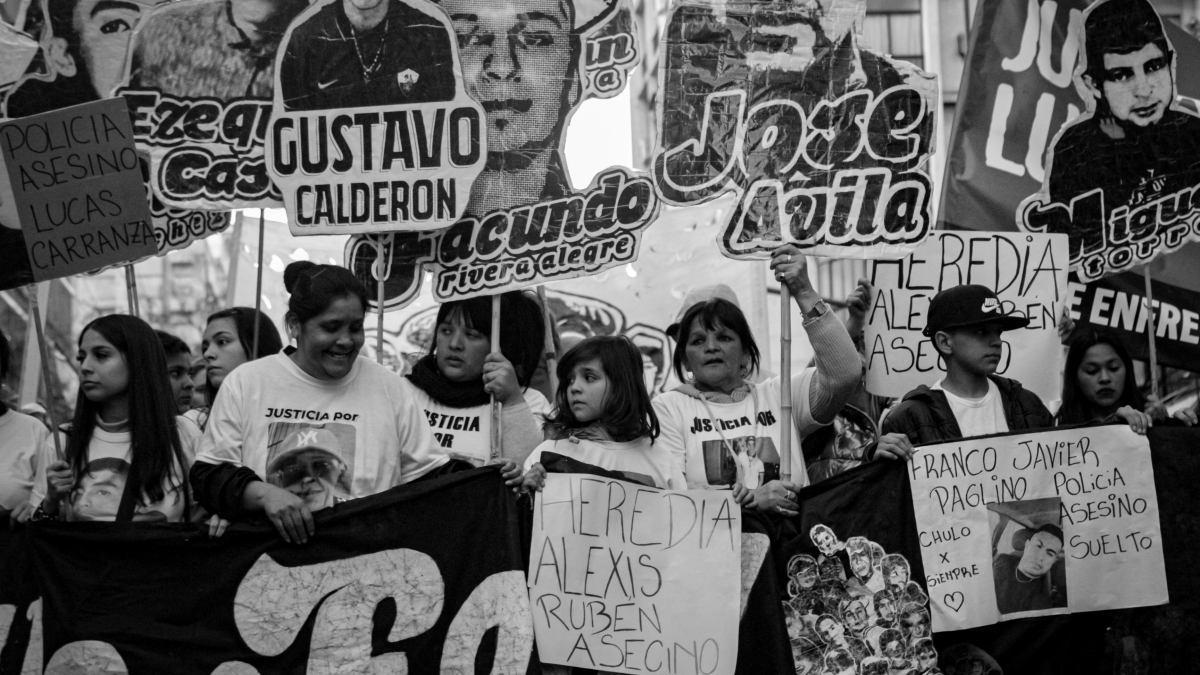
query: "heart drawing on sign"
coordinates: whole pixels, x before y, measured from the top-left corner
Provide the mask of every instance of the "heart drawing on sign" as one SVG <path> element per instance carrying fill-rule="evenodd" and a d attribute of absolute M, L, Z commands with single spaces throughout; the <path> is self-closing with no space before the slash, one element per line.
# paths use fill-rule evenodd
<path fill-rule="evenodd" d="M 964 593 L 960 592 L 954 592 L 945 595 L 944 600 L 945 604 L 952 609 L 957 612 L 961 609 L 965 601 Z"/>

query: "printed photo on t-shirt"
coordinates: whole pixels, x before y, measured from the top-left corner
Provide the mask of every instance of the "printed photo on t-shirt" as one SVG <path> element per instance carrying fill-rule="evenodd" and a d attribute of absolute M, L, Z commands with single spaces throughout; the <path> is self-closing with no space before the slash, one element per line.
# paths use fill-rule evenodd
<path fill-rule="evenodd" d="M 710 440 L 701 442 L 708 485 L 727 486 L 740 483 L 748 489 L 754 489 L 767 482 L 778 479 L 780 474 L 779 466 L 780 458 L 772 438 L 746 436 L 728 440 Z"/>
<path fill-rule="evenodd" d="M 350 499 L 356 446 L 356 429 L 352 425 L 337 423 L 317 425 L 294 422 L 278 422 L 268 425 L 268 438 L 267 482 L 303 498 L 311 511 L 316 511 Z"/>
<path fill-rule="evenodd" d="M 106 457 L 89 462 L 84 473 L 69 496 L 66 509 L 67 519 L 71 521 L 116 521 L 131 465 L 122 459 L 113 457 Z M 135 506 L 132 521 L 139 522 L 166 521 L 170 519 L 167 514 L 180 498 L 178 490 L 165 489 L 164 501 L 152 504 Z"/>

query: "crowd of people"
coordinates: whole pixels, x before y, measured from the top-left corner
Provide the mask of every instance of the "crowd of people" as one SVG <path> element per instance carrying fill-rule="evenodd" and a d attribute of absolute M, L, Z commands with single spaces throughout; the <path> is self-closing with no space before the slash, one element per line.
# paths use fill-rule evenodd
<path fill-rule="evenodd" d="M 540 490 L 549 466 L 563 457 L 624 475 L 629 480 L 664 489 L 730 489 L 743 508 L 784 517 L 797 514 L 803 488 L 869 461 L 908 461 L 920 445 L 990 434 L 1081 424 L 1127 424 L 1140 435 L 1157 422 L 1197 423 L 1190 409 L 1169 419 L 1163 406 L 1139 391 L 1129 352 L 1111 335 L 1059 326 L 1067 345 L 1062 404 L 1054 415 L 1037 395 L 997 373 L 1004 332 L 1024 329 L 1029 319 L 1003 310 L 993 292 L 973 284 L 946 289 L 931 299 L 924 332 L 945 362 L 945 376 L 891 403 L 865 392 L 863 331 L 872 290 L 865 279 L 845 301 L 847 319 L 840 320 L 810 284 L 805 257 L 789 245 L 776 251 L 769 265 L 797 303 L 814 356 L 812 365 L 790 375 L 791 416 L 782 416 L 780 379 L 760 374 L 760 348 L 734 292 L 722 285 L 689 292 L 668 332 L 676 342 L 670 363 L 682 384 L 651 399 L 645 383 L 642 354 L 629 338 L 590 336 L 557 358 L 557 387 L 549 398 L 530 385 L 543 362 L 547 313 L 535 293 L 503 293 L 499 351 L 493 351 L 490 297 L 442 304 L 427 353 L 401 375 L 361 355 L 368 291 L 346 268 L 303 262 L 291 263 L 283 275 L 290 298 L 284 326 L 288 347 L 267 315 L 240 306 L 209 316 L 197 359 L 183 341 L 131 315 L 105 315 L 84 326 L 78 338 L 79 390 L 73 419 L 52 432 L 41 420 L 0 405 L 0 502 L 15 523 L 33 519 L 198 522 L 220 537 L 231 523 L 266 518 L 287 542 L 303 544 L 316 534 L 313 513 L 338 503 L 454 472 L 496 463 L 514 492 Z M 1064 548 L 1061 528 L 1052 524 L 1032 529 L 1024 551 L 996 556 L 996 572 L 1015 585 L 1048 574 Z M 1038 585 L 1025 583 L 1019 611 L 1051 606 Z M 492 402 L 498 402 L 503 433 L 498 453 L 491 448 Z M 811 613 L 813 594 L 793 590 L 789 612 Z M 7 376 L 10 358 L 8 343 L 0 335 L 0 377 Z M 790 453 L 781 453 L 783 433 L 791 436 Z"/>

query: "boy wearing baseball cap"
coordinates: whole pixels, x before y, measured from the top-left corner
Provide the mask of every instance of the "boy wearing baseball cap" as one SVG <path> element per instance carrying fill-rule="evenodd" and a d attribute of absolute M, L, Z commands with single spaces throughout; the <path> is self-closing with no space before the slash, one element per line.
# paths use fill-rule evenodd
<path fill-rule="evenodd" d="M 904 433 L 914 445 L 947 441 L 1004 432 L 1052 427 L 1054 418 L 1037 395 L 1023 388 L 1018 381 L 994 375 L 1002 355 L 1001 334 L 1005 331 L 1025 328 L 1030 321 L 1020 314 L 1004 312 L 995 293 L 981 285 L 964 285 L 943 290 L 931 300 L 923 334 L 930 338 L 946 364 L 946 375 L 931 387 L 921 386 L 907 394 L 883 421 L 882 433 Z"/>

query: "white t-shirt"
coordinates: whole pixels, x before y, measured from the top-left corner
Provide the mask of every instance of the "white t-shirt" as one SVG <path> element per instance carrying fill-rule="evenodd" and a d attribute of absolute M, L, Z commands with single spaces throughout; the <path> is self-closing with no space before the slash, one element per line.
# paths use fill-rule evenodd
<path fill-rule="evenodd" d="M 718 403 L 708 402 L 678 391 L 663 392 L 652 400 L 660 424 L 661 434 L 656 443 L 672 451 L 690 489 L 728 488 L 738 481 L 751 490 L 776 477 L 775 470 L 780 462 L 780 395 L 779 378 L 775 377 L 756 385 L 751 383 L 751 393 L 738 403 Z M 792 424 L 787 425 L 792 436 L 790 481 L 802 487 L 809 482 L 799 438 L 822 425 L 811 417 L 808 388 L 816 369 L 809 368 L 792 377 Z"/>
<path fill-rule="evenodd" d="M 1009 431 L 998 386 L 988 378 L 988 392 L 984 397 L 977 399 L 962 398 L 943 388 L 944 377 L 931 388 L 943 391 L 959 425 L 963 438 L 968 438 L 1006 432 Z"/>
<path fill-rule="evenodd" d="M 46 426 L 35 418 L 10 409 L 0 417 L 0 507 L 10 511 L 30 500 L 40 461 L 42 448 L 49 436 Z"/>
<path fill-rule="evenodd" d="M 400 378 L 407 396 L 411 397 L 422 411 L 438 444 L 452 458 L 468 461 L 476 466 L 483 466 L 490 459 L 491 403 L 467 408 L 453 408 L 434 400 L 430 395 L 407 378 Z M 524 392 L 525 405 L 511 404 L 503 408 L 502 424 L 505 456 L 522 458 L 542 440 L 541 430 L 543 425 L 541 414 L 536 414 L 533 406 L 537 405 L 537 413 L 548 412 L 549 405 L 544 396 L 535 390 L 529 389 Z M 511 444 L 518 435 L 523 439 L 530 435 L 524 431 L 533 431 L 531 442 L 526 441 L 523 448 L 512 448 Z M 515 430 L 512 425 L 522 423 L 527 429 Z"/>
<path fill-rule="evenodd" d="M 111 432 L 95 426 L 88 446 L 86 472 L 79 480 L 75 490 L 59 505 L 67 521 L 114 521 L 117 516 L 132 460 L 132 436 L 129 431 Z M 201 434 L 200 429 L 191 420 L 178 416 L 176 422 L 186 466 L 175 466 L 171 481 L 163 481 L 164 498 L 158 502 L 135 505 L 133 521 L 151 521 L 181 522 L 188 519 L 184 488 Z M 33 490 L 32 503 L 40 504 L 45 496 L 45 469 L 57 460 L 57 451 L 53 439 L 47 435 L 42 450 L 37 482 Z"/>
<path fill-rule="evenodd" d="M 540 462 L 543 452 L 553 452 L 607 470 L 623 472 L 632 480 L 657 488 L 677 490 L 686 489 L 686 481 L 676 465 L 672 453 L 657 442 L 652 444 L 649 437 L 643 437 L 636 440 L 622 443 L 571 438 L 544 442 L 536 448 L 526 461 L 524 467 L 527 472 L 535 463 Z"/>
<path fill-rule="evenodd" d="M 341 499 L 369 496 L 421 477 L 449 460 L 434 438 L 422 412 L 398 375 L 371 360 L 359 356 L 348 375 L 337 381 L 320 380 L 305 373 L 285 354 L 280 353 L 246 363 L 227 375 L 213 405 L 196 460 L 213 464 L 230 463 L 251 469 L 266 481 L 270 464 L 314 443 L 338 446 L 323 448 L 326 454 L 335 453 L 340 475 L 335 482 L 346 494 L 335 495 Z"/>

